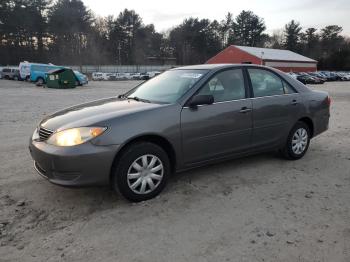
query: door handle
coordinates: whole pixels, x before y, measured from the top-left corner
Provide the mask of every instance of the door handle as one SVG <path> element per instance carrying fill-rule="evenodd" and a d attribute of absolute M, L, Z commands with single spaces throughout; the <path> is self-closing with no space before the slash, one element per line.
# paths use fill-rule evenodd
<path fill-rule="evenodd" d="M 293 100 L 291 104 L 293 105 L 297 105 L 298 104 L 297 100 Z"/>
<path fill-rule="evenodd" d="M 244 107 L 243 106 L 239 112 L 242 113 L 247 113 L 253 110 L 250 108 Z"/>

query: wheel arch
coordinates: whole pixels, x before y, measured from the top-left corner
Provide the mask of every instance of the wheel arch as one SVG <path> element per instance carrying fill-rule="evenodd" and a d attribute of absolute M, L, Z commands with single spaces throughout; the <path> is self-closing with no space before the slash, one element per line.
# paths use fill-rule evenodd
<path fill-rule="evenodd" d="M 110 181 L 112 181 L 113 172 L 114 172 L 123 153 L 129 147 L 133 144 L 141 142 L 148 142 L 153 143 L 161 147 L 167 154 L 168 155 L 171 167 L 171 171 L 174 172 L 176 168 L 177 158 L 175 150 L 173 146 L 169 141 L 169 140 L 160 135 L 156 134 L 144 134 L 132 138 L 122 145 L 122 146 L 118 151 L 115 156 L 110 172 Z"/>
<path fill-rule="evenodd" d="M 41 79 L 42 79 L 44 83 L 45 81 L 44 77 L 40 76 L 38 76 L 35 81 L 36 82 L 38 82 L 40 78 Z"/>
<path fill-rule="evenodd" d="M 309 117 L 303 117 L 298 120 L 299 121 L 305 123 L 307 126 L 308 124 L 309 130 L 310 128 L 311 137 L 315 136 L 314 135 L 314 124 L 311 118 Z"/>

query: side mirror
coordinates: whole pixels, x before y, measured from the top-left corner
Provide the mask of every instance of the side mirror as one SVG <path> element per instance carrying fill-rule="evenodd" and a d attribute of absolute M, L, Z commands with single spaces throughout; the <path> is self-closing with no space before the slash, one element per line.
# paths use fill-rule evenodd
<path fill-rule="evenodd" d="M 193 108 L 199 105 L 206 105 L 213 104 L 214 102 L 214 97 L 211 95 L 196 95 L 190 100 L 189 105 L 189 106 Z"/>

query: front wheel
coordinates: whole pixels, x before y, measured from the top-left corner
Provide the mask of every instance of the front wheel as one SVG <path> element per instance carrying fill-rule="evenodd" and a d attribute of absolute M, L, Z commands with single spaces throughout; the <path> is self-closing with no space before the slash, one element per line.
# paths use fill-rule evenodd
<path fill-rule="evenodd" d="M 289 133 L 286 144 L 282 150 L 281 149 L 282 157 L 283 155 L 286 159 L 293 160 L 297 160 L 303 157 L 306 153 L 308 149 L 310 142 L 311 137 L 310 134 L 310 130 L 308 126 L 308 125 L 303 122 L 297 122 Z"/>
<path fill-rule="evenodd" d="M 162 191 L 166 184 L 167 179 L 171 171 L 169 159 L 167 153 L 162 148 L 155 144 L 147 142 L 141 142 L 129 146 L 122 154 L 113 172 L 112 186 L 114 190 L 121 193 L 128 201 L 137 202 L 144 201 L 155 197 Z"/>

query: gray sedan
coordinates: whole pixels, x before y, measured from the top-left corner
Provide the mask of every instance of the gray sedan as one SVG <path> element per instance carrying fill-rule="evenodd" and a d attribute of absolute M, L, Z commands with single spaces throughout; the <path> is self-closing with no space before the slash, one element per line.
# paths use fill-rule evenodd
<path fill-rule="evenodd" d="M 282 72 L 271 68 L 252 65 L 225 65 L 188 66 L 170 70 L 136 87 L 127 93 L 118 97 L 113 97 L 75 106 L 55 113 L 40 122 L 30 140 L 29 148 L 34 161 L 34 166 L 38 173 L 53 183 L 65 186 L 104 185 L 109 184 L 130 201 L 143 201 L 154 197 L 162 191 L 170 174 L 211 163 L 262 152 L 277 150 L 287 159 L 296 160 L 304 156 L 309 147 L 310 139 L 327 130 L 330 116 L 330 98 L 326 92 L 314 91 Z"/>

